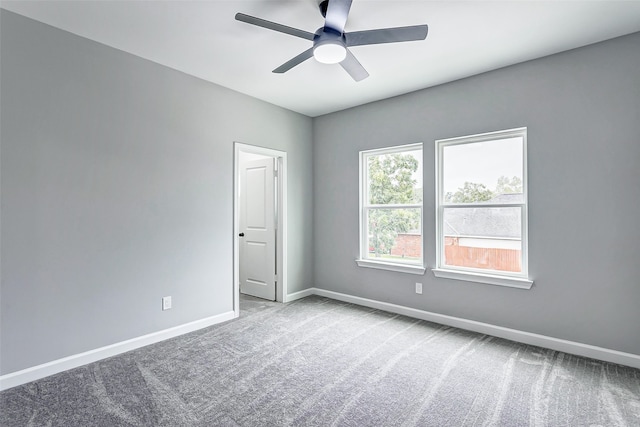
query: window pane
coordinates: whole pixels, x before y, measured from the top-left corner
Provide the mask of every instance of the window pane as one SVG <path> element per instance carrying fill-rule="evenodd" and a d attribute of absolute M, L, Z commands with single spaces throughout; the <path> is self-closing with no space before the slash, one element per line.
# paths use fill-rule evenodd
<path fill-rule="evenodd" d="M 369 209 L 367 217 L 368 231 L 368 258 L 382 261 L 397 262 L 422 263 L 421 208 L 405 208 L 403 209 Z"/>
<path fill-rule="evenodd" d="M 501 207 L 499 208 L 444 208 L 443 220 L 444 242 L 444 264 L 448 266 L 454 266 L 508 272 L 522 272 L 522 212 L 520 207 Z"/>
<path fill-rule="evenodd" d="M 514 137 L 505 139 L 443 146 L 443 202 L 451 204 L 462 203 L 523 203 L 523 137 Z"/>
<path fill-rule="evenodd" d="M 368 204 L 417 204 L 422 202 L 422 149 L 389 154 L 373 155 L 367 157 Z"/>

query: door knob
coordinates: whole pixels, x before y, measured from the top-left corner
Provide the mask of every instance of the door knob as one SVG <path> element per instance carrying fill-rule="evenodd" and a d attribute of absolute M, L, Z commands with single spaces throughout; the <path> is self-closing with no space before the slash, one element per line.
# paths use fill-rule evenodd
<path fill-rule="evenodd" d="M 245 234 L 243 233 L 239 233 L 239 237 L 244 237 Z"/>

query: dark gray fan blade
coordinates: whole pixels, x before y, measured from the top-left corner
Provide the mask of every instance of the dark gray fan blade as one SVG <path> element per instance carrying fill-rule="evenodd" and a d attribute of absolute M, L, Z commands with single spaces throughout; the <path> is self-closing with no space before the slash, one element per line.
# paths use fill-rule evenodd
<path fill-rule="evenodd" d="M 411 26 L 392 28 L 368 30 L 345 33 L 346 46 L 355 46 L 398 42 L 422 40 L 426 38 L 428 31 L 428 25 Z"/>
<path fill-rule="evenodd" d="M 347 48 L 347 56 L 340 64 L 345 71 L 357 82 L 366 78 L 370 75 L 359 62 L 351 52 Z"/>
<path fill-rule="evenodd" d="M 314 37 L 314 34 L 306 31 L 294 28 L 262 19 L 241 13 L 237 13 L 235 16 L 236 20 L 280 32 L 313 41 Z"/>
<path fill-rule="evenodd" d="M 352 4 L 352 0 L 329 0 L 325 20 L 325 27 L 328 27 L 342 34 L 347 21 L 348 15 Z"/>
<path fill-rule="evenodd" d="M 298 65 L 313 56 L 313 48 L 310 48 L 283 64 L 279 67 L 273 70 L 273 73 L 283 73 Z"/>

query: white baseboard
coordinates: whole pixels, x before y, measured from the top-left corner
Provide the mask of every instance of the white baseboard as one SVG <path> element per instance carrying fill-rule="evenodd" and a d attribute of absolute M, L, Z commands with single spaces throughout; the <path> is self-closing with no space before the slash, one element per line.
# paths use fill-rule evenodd
<path fill-rule="evenodd" d="M 237 317 L 234 311 L 230 311 L 214 316 L 167 329 L 103 347 L 56 360 L 15 372 L 0 376 L 0 391 L 71 369 L 142 347 L 230 320 Z"/>
<path fill-rule="evenodd" d="M 314 294 L 314 289 L 316 288 L 309 288 L 304 290 L 289 294 L 287 294 L 284 302 L 290 302 L 309 296 Z"/>
<path fill-rule="evenodd" d="M 467 330 L 572 354 L 628 366 L 640 369 L 640 355 L 633 354 L 512 329 L 475 321 L 426 311 L 317 288 L 310 288 L 286 295 L 286 303 L 312 295 L 315 295 L 386 311 Z M 67 357 L 12 373 L 0 376 L 0 391 L 113 356 L 213 325 L 227 321 L 237 317 L 234 311 L 225 313 L 114 344 Z"/>
<path fill-rule="evenodd" d="M 567 353 L 619 364 L 640 369 L 640 355 L 632 354 L 590 345 L 522 331 L 456 317 L 444 315 L 407 307 L 317 288 L 308 289 L 312 294 L 346 302 L 408 316 L 440 324 L 459 328 L 527 344 L 546 348 Z"/>

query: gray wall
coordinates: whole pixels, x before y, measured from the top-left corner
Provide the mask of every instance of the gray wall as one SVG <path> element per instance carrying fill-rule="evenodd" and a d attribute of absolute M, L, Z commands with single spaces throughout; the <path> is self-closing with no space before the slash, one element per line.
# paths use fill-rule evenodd
<path fill-rule="evenodd" d="M 232 310 L 233 141 L 287 151 L 289 162 L 289 293 L 312 286 L 312 224 L 311 119 L 2 10 L 1 15 L 1 231 L 1 374 L 7 373 Z M 173 310 L 161 312 L 161 296 L 173 295 Z"/>
<path fill-rule="evenodd" d="M 315 286 L 329 290 L 627 352 L 640 354 L 640 48 L 640 32 L 635 34 L 387 100 L 314 119 Z M 424 277 L 356 267 L 358 253 L 358 150 L 423 141 L 424 147 L 425 250 L 428 267 L 435 267 L 434 140 L 524 126 L 528 127 L 530 273 L 535 282 L 531 291 L 437 278 L 428 270 Z M 424 283 L 424 295 L 414 294 L 414 283 Z"/>

